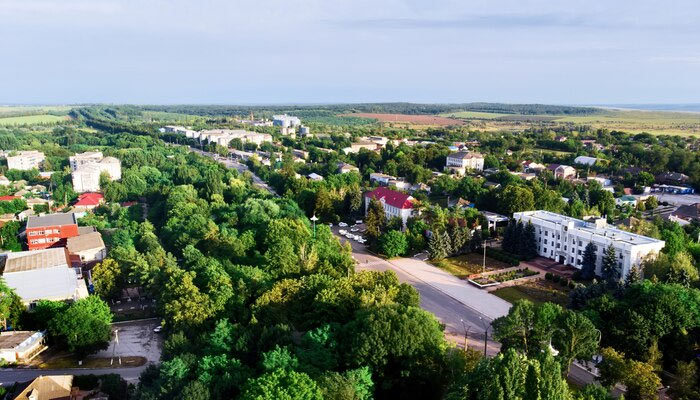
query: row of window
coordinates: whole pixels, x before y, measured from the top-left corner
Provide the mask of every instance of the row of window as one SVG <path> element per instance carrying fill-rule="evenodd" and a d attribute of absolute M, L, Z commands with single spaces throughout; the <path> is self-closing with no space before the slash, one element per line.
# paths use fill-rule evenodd
<path fill-rule="evenodd" d="M 30 244 L 35 244 L 52 243 L 56 242 L 60 240 L 60 238 L 42 238 L 40 239 L 36 239 L 30 240 Z"/>
<path fill-rule="evenodd" d="M 48 230 L 36 231 L 28 231 L 27 235 L 32 236 L 38 236 L 54 234 L 58 234 L 60 233 L 60 229 L 46 229 Z"/>

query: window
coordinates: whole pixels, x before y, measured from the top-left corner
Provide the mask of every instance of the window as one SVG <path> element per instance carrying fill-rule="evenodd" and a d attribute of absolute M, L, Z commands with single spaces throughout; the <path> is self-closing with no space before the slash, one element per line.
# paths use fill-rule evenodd
<path fill-rule="evenodd" d="M 548 244 L 548 243 L 546 239 L 544 241 L 545 246 L 546 245 Z"/>
<path fill-rule="evenodd" d="M 548 231 L 545 231 L 545 237 L 549 236 L 548 235 Z"/>
<path fill-rule="evenodd" d="M 578 246 L 582 246 L 582 241 L 579 240 L 578 245 Z"/>
<path fill-rule="evenodd" d="M 567 251 L 567 247 L 565 244 L 564 249 L 564 251 Z"/>
<path fill-rule="evenodd" d="M 560 239 L 560 235 L 561 234 L 557 233 L 557 239 Z"/>
<path fill-rule="evenodd" d="M 560 244 L 558 242 L 556 245 L 557 250 L 558 249 L 560 248 Z"/>
<path fill-rule="evenodd" d="M 624 256 L 621 252 L 620 256 L 620 260 L 623 260 L 624 258 Z"/>

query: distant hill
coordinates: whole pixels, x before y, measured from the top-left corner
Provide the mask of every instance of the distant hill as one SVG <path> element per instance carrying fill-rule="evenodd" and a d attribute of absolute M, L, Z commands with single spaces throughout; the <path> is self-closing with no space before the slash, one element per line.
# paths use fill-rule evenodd
<path fill-rule="evenodd" d="M 686 104 L 623 104 L 601 105 L 601 107 L 606 107 L 626 109 L 642 110 L 657 111 L 668 111 L 691 112 L 700 112 L 700 103 L 690 103 Z"/>
<path fill-rule="evenodd" d="M 232 105 L 159 105 L 140 106 L 143 109 L 153 111 L 161 111 L 209 116 L 220 115 L 248 115 L 251 111 L 255 114 L 290 113 L 302 117 L 317 114 L 340 113 L 380 113 L 403 114 L 427 114 L 431 115 L 459 111 L 473 111 L 506 114 L 535 115 L 589 115 L 603 113 L 601 108 L 534 104 L 477 103 L 445 104 L 391 103 L 326 104 L 308 105 L 258 105 L 254 106 Z"/>

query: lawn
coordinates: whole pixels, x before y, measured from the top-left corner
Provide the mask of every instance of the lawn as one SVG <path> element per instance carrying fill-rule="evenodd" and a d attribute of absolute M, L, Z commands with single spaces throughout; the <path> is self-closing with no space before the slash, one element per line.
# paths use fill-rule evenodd
<path fill-rule="evenodd" d="M 0 118 L 0 126 L 18 125 L 33 124 L 47 124 L 56 123 L 67 120 L 68 117 L 64 116 L 58 116 L 45 114 L 43 115 L 32 115 L 26 116 L 10 117 Z"/>
<path fill-rule="evenodd" d="M 113 365 L 111 362 L 111 358 L 104 357 L 98 358 L 86 358 L 83 362 L 82 366 L 78 366 L 78 360 L 72 356 L 67 356 L 63 357 L 57 357 L 46 361 L 39 365 L 39 369 L 55 369 L 78 368 L 111 368 L 136 367 L 144 365 L 147 361 L 145 357 L 139 356 L 127 356 L 121 357 L 121 366 L 118 362 L 118 360 L 115 356 Z"/>
<path fill-rule="evenodd" d="M 70 106 L 0 106 L 0 117 L 9 117 L 31 115 L 37 115 L 51 113 L 66 113 L 76 107 Z"/>
<path fill-rule="evenodd" d="M 483 254 L 471 253 L 468 254 L 452 257 L 437 261 L 431 261 L 434 265 L 462 279 L 466 279 L 470 275 L 484 272 L 482 268 L 483 260 Z M 486 271 L 492 271 L 512 267 L 511 265 L 486 257 Z"/>
<path fill-rule="evenodd" d="M 558 285 L 548 281 L 539 281 L 535 282 L 528 282 L 521 285 L 507 287 L 495 290 L 491 293 L 513 304 L 517 300 L 525 299 L 537 304 L 546 302 L 550 302 L 565 306 L 568 300 L 569 289 Z"/>

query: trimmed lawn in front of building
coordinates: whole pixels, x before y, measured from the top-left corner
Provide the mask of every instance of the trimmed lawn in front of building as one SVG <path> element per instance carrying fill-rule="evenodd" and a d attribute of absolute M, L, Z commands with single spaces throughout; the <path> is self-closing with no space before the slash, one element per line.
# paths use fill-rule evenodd
<path fill-rule="evenodd" d="M 569 289 L 548 281 L 538 281 L 536 282 L 528 282 L 521 285 L 502 288 L 492 291 L 491 293 L 511 303 L 521 299 L 525 299 L 537 304 L 546 302 L 550 302 L 558 304 L 562 306 L 567 306 Z"/>
<path fill-rule="evenodd" d="M 470 253 L 441 260 L 436 260 L 430 261 L 436 266 L 462 279 L 466 279 L 470 275 L 484 272 L 482 267 L 483 261 L 483 253 Z M 486 257 L 486 271 L 492 271 L 512 267 L 512 265 Z"/>

